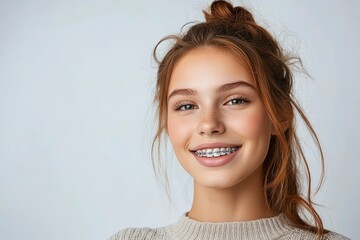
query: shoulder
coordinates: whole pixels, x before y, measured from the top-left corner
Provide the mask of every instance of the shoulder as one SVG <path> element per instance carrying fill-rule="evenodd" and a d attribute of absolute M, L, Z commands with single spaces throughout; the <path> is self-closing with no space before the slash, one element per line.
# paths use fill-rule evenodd
<path fill-rule="evenodd" d="M 284 240 L 316 240 L 318 239 L 316 235 L 316 234 L 313 233 L 305 230 L 294 228 L 296 229 L 293 229 L 279 239 Z M 350 240 L 350 239 L 342 235 L 335 232 L 328 232 L 325 236 L 324 240 Z"/>
<path fill-rule="evenodd" d="M 109 240 L 159 240 L 166 239 L 165 236 L 165 232 L 163 228 L 125 228 L 115 234 L 108 239 Z"/>
<path fill-rule="evenodd" d="M 350 238 L 348 238 L 342 235 L 335 232 L 330 232 L 325 235 L 327 240 L 350 240 Z"/>

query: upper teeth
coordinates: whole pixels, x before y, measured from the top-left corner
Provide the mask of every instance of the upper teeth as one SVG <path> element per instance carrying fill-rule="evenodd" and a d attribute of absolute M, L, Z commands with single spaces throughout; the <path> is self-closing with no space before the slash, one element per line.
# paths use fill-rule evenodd
<path fill-rule="evenodd" d="M 222 147 L 223 148 L 211 148 L 198 150 L 194 153 L 198 156 L 207 157 L 218 157 L 223 155 L 227 155 L 237 150 L 238 148 L 239 147 L 235 147 L 229 148 L 231 147 L 226 148 Z"/>

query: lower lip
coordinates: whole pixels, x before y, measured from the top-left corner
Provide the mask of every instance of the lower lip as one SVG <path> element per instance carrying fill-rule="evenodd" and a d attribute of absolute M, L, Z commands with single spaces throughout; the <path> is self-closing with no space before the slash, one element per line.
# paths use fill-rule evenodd
<path fill-rule="evenodd" d="M 197 156 L 193 151 L 192 153 L 195 157 L 198 162 L 202 165 L 208 167 L 217 167 L 225 165 L 230 162 L 234 159 L 234 157 L 241 148 L 241 146 L 234 152 L 233 152 L 230 154 L 217 157 L 213 157 L 209 158 L 207 157 L 203 157 Z"/>

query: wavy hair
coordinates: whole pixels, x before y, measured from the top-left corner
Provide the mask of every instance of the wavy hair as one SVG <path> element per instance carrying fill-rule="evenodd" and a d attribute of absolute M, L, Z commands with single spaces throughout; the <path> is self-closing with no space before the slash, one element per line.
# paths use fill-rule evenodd
<path fill-rule="evenodd" d="M 265 29 L 256 23 L 251 13 L 245 8 L 240 6 L 234 7 L 230 2 L 220 0 L 212 3 L 209 10 L 203 11 L 206 21 L 194 24 L 184 33 L 180 35 L 171 35 L 163 38 L 156 46 L 153 53 L 158 65 L 156 88 L 154 102 L 157 107 L 157 130 L 152 143 L 152 161 L 156 176 L 164 176 L 163 184 L 169 193 L 165 164 L 156 155 L 160 158 L 162 145 L 167 124 L 167 111 L 168 107 L 167 98 L 170 78 L 175 65 L 186 53 L 200 47 L 209 46 L 225 50 L 246 60 L 252 72 L 257 90 L 275 130 L 276 134 L 271 137 L 269 149 L 263 165 L 264 171 L 263 187 L 268 207 L 276 214 L 284 213 L 290 225 L 316 233 L 319 238 L 323 238 L 327 230 L 324 229 L 322 221 L 315 209 L 311 197 L 311 177 L 308 163 L 296 131 L 295 116 L 296 112 L 305 124 L 319 152 L 322 166 L 321 183 L 324 175 L 324 155 L 318 138 L 312 126 L 292 93 L 293 81 L 293 74 L 291 66 L 297 63 L 302 66 L 300 58 L 287 55 L 273 36 Z M 168 40 L 174 40 L 173 44 L 161 60 L 157 58 L 157 51 L 160 44 Z M 300 179 L 300 165 L 304 166 L 305 174 L 307 178 L 306 193 L 302 197 Z M 306 219 L 306 213 L 311 215 L 312 220 Z"/>

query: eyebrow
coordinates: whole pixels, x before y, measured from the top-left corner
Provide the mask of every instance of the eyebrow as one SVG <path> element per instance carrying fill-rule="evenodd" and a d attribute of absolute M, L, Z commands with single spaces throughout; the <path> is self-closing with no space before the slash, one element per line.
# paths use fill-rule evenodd
<path fill-rule="evenodd" d="M 247 87 L 252 89 L 255 90 L 255 87 L 249 83 L 247 82 L 241 81 L 237 81 L 239 82 L 236 82 L 225 84 L 219 87 L 216 91 L 219 92 L 223 92 L 228 91 L 241 86 Z M 184 95 L 189 96 L 198 94 L 197 93 L 197 91 L 192 89 L 186 88 L 188 89 L 176 89 L 172 91 L 168 97 L 168 102 L 170 98 L 175 96 L 178 95 Z"/>

